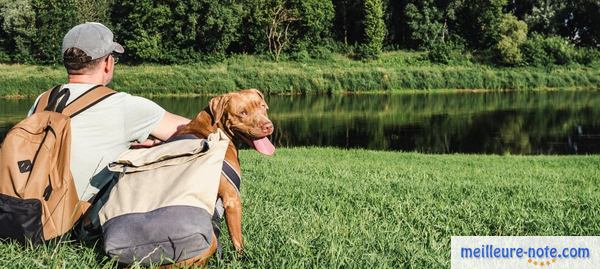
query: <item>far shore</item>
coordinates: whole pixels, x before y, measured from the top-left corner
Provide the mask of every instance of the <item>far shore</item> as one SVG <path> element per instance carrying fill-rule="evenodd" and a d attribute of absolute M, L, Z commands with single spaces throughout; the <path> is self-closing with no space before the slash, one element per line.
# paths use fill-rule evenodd
<path fill-rule="evenodd" d="M 409 52 L 391 52 L 383 54 L 380 60 L 366 62 L 356 61 L 342 55 L 335 55 L 330 59 L 302 61 L 304 62 L 288 61 L 274 62 L 257 56 L 243 55 L 232 56 L 218 63 L 196 63 L 184 65 L 161 65 L 151 64 L 133 65 L 119 64 L 113 82 L 109 86 L 117 90 L 150 97 L 180 97 L 211 96 L 239 89 L 256 88 L 269 95 L 327 95 L 419 93 L 449 93 L 466 92 L 552 90 L 595 90 L 600 88 L 600 68 L 576 65 L 562 66 L 551 66 L 544 68 L 522 67 L 500 67 L 468 63 L 461 65 L 442 65 L 423 60 L 420 54 Z M 45 90 L 66 81 L 66 73 L 61 65 L 42 66 L 15 64 L 0 64 L 0 98 L 9 99 L 35 97 Z"/>

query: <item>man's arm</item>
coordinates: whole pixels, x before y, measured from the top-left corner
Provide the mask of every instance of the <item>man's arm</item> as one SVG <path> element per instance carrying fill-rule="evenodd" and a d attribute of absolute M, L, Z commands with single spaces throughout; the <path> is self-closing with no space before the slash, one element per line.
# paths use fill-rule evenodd
<path fill-rule="evenodd" d="M 172 137 L 179 130 L 184 126 L 188 124 L 191 120 L 186 118 L 169 112 L 165 112 L 165 114 L 151 133 L 152 136 L 161 140 L 165 141 Z"/>
<path fill-rule="evenodd" d="M 166 141 L 176 134 L 178 130 L 189 123 L 190 119 L 168 112 L 167 111 L 154 129 L 150 134 L 154 138 L 150 138 L 142 142 L 135 142 L 130 145 L 135 148 L 140 147 L 151 147 L 164 141 Z"/>

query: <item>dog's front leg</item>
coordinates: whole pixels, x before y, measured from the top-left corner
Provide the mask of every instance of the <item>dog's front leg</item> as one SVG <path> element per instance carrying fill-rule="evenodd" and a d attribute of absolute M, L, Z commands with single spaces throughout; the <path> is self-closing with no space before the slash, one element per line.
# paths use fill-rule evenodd
<path fill-rule="evenodd" d="M 225 210 L 225 217 L 230 237 L 233 245 L 238 255 L 241 255 L 243 251 L 242 226 L 242 209 L 241 200 L 238 192 L 236 188 L 222 175 L 219 187 L 219 194 L 223 201 L 223 206 Z"/>

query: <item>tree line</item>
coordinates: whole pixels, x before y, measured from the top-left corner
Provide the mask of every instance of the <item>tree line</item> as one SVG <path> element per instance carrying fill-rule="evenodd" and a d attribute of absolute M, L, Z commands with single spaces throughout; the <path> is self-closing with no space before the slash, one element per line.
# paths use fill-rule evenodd
<path fill-rule="evenodd" d="M 134 63 L 184 63 L 216 59 L 232 54 L 250 54 L 269 55 L 275 60 L 286 58 L 301 60 L 310 58 L 325 59 L 333 53 L 344 53 L 360 59 L 376 58 L 384 51 L 406 49 L 428 51 L 428 56 L 433 62 L 446 63 L 466 61 L 477 61 L 512 66 L 542 66 L 552 64 L 589 63 L 600 59 L 600 0 L 594 0 L 384 0 L 119 0 L 0 0 L 0 62 L 18 63 L 51 64 L 61 62 L 60 48 L 62 37 L 74 25 L 88 21 L 102 22 L 114 31 L 117 40 L 127 48 L 124 60 Z"/>

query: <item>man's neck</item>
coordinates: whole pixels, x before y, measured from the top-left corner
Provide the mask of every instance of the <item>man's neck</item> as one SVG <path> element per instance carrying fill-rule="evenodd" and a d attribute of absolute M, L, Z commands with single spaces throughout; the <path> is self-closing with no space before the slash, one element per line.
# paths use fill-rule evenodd
<path fill-rule="evenodd" d="M 94 84 L 98 85 L 99 84 L 104 85 L 103 79 L 100 77 L 96 75 L 79 75 L 69 74 L 68 77 L 68 83 L 77 84 Z"/>

